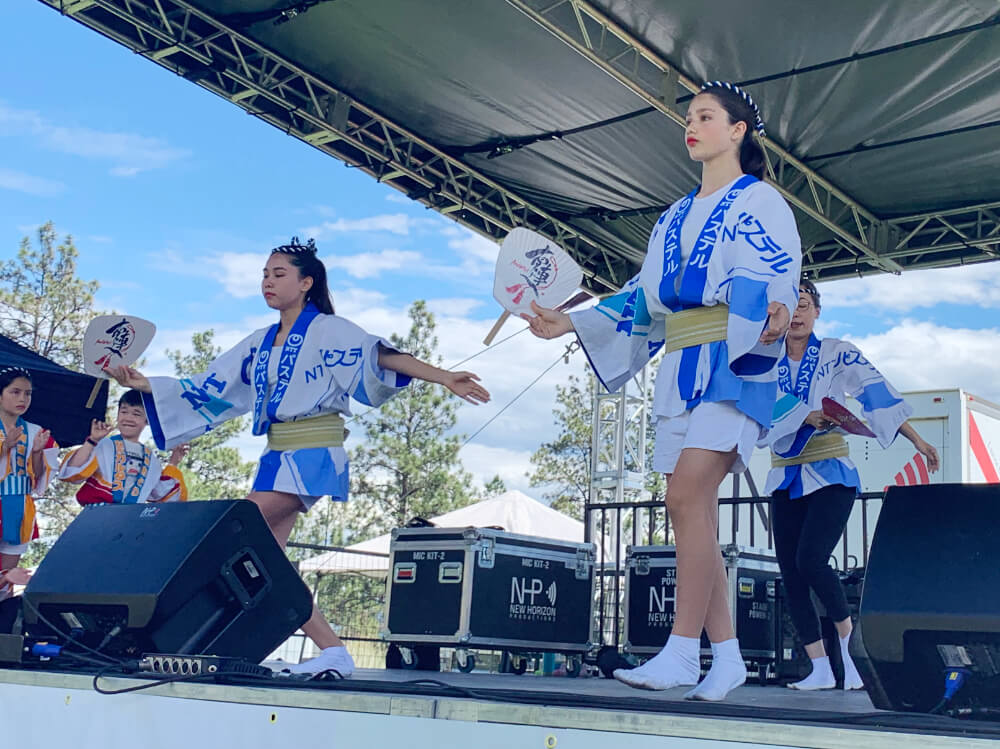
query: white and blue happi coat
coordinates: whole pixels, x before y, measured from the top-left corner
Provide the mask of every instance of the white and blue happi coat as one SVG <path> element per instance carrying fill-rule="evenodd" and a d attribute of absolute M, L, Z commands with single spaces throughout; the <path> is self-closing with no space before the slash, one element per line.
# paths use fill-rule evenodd
<path fill-rule="evenodd" d="M 195 438 L 227 420 L 249 413 L 253 415 L 253 434 L 264 435 L 271 423 L 296 421 L 326 414 L 350 415 L 350 398 L 368 406 L 379 406 L 409 383 L 410 377 L 378 367 L 379 347 L 394 353 L 395 349 L 384 339 L 369 334 L 345 318 L 320 313 L 309 303 L 290 330 L 282 347 L 272 347 L 278 325 L 256 331 L 211 363 L 206 372 L 189 378 L 149 377 L 153 392 L 143 397 L 155 443 L 163 450 Z M 307 499 L 330 495 L 333 500 L 347 500 L 349 485 L 347 451 L 341 446 L 280 451 L 264 450 L 253 484 L 253 490 L 288 492 Z"/>
<path fill-rule="evenodd" d="M 790 316 L 797 304 L 802 248 L 792 212 L 774 187 L 746 175 L 703 200 L 711 202 L 707 220 L 684 223 L 697 190 L 676 203 L 660 217 L 651 234 L 641 271 L 619 291 L 590 309 L 572 313 L 573 326 L 597 376 L 609 391 L 616 391 L 664 346 L 665 318 L 676 311 L 702 306 L 729 305 L 726 340 L 671 351 L 664 356 L 656 380 L 653 407 L 655 417 L 675 417 L 703 402 L 729 402 L 766 429 L 770 423 L 776 390 L 777 363 L 783 352 L 783 340 L 764 346 L 759 339 L 767 324 L 767 305 L 774 300 L 788 306 Z"/>
<path fill-rule="evenodd" d="M 804 422 L 811 411 L 822 411 L 822 398 L 830 398 L 845 407 L 848 396 L 861 403 L 863 416 L 882 448 L 888 447 L 913 411 L 896 390 L 852 343 L 834 338 L 819 339 L 812 335 L 797 371 L 793 374 L 786 356 L 779 365 L 779 392 L 774 406 L 773 425 L 765 443 L 779 456 L 789 458 L 799 455 L 817 430 Z M 861 481 L 854 463 L 847 457 L 826 459 L 804 464 L 772 468 L 767 477 L 764 494 L 769 495 L 778 490 L 787 490 L 791 499 L 803 497 L 829 485 L 839 484 L 861 490 Z"/>

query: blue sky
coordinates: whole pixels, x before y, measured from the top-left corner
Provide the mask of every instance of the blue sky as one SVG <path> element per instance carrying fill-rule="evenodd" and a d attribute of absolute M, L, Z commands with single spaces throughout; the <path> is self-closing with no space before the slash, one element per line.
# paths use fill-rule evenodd
<path fill-rule="evenodd" d="M 99 305 L 152 319 L 159 328 L 148 355 L 150 372 L 167 372 L 163 349 L 183 347 L 193 331 L 215 328 L 221 343 L 231 343 L 272 320 L 258 293 L 259 274 L 268 249 L 293 235 L 314 236 L 329 267 L 338 312 L 383 336 L 406 329 L 405 307 L 416 298 L 427 299 L 439 318 L 442 357 L 449 364 L 474 353 L 500 310 L 491 295 L 495 245 L 247 114 L 238 108 L 32 0 L 0 2 L 0 28 L 8 29 L 0 54 L 0 257 L 12 257 L 22 237 L 50 218 L 61 233 L 71 233 L 81 253 L 80 277 L 100 280 Z M 973 267 L 841 281 L 821 285 L 825 305 L 820 333 L 853 339 L 900 389 L 963 388 L 1000 402 L 1000 384 L 991 372 L 999 345 L 1000 263 Z M 579 353 L 566 365 L 560 364 L 462 452 L 467 466 L 482 480 L 499 471 L 510 486 L 529 491 L 524 475 L 530 453 L 554 434 L 550 415 L 555 384 L 583 367 Z M 462 405 L 459 430 L 471 434 L 559 356 L 561 344 L 533 341 L 526 333 L 469 363 L 495 395 L 494 404 L 478 408 Z M 249 437 L 240 444 L 251 456 L 260 446 Z M 509 323 L 502 336 L 521 325 Z"/>

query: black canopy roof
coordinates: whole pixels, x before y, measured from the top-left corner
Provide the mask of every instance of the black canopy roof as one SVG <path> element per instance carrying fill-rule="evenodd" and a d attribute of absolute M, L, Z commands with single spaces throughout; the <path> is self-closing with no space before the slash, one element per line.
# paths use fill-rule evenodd
<path fill-rule="evenodd" d="M 687 0 L 346 0 L 41 0 L 284 130 L 486 235 L 499 239 L 516 224 L 542 231 L 576 253 L 597 291 L 619 287 L 641 260 L 650 226 L 662 210 L 697 183 L 698 171 L 686 155 L 679 123 L 691 93 L 706 78 L 743 82 L 761 106 L 768 129 L 767 152 L 772 180 L 795 208 L 808 267 L 817 279 L 994 260 L 1000 248 L 1000 14 L 996 0 L 803 1 Z"/>
<path fill-rule="evenodd" d="M 63 447 L 82 443 L 89 434 L 91 418 L 105 419 L 109 385 L 108 380 L 102 380 L 92 408 L 85 407 L 97 378 L 68 369 L 42 356 L 4 336 L 0 335 L 0 367 L 17 366 L 28 370 L 32 377 L 33 392 L 32 403 L 24 418 L 28 421 L 49 429 L 54 439 Z"/>

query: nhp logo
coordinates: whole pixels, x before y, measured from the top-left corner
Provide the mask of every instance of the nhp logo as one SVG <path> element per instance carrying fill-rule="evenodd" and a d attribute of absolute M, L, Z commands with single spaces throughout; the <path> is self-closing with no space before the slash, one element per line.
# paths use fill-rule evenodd
<path fill-rule="evenodd" d="M 556 603 L 558 595 L 557 585 L 555 581 L 551 582 L 547 587 L 542 579 L 521 577 L 514 576 L 511 581 L 509 608 L 509 618 L 534 621 L 555 621 L 556 615 Z"/>

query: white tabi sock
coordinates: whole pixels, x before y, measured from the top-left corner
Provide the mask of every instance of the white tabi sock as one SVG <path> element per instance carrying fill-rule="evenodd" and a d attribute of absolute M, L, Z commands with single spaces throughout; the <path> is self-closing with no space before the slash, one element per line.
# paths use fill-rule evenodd
<path fill-rule="evenodd" d="M 683 637 L 671 633 L 665 646 L 659 653 L 636 669 L 617 669 L 613 674 L 616 679 L 630 686 L 655 690 L 664 690 L 679 686 L 696 684 L 700 673 L 700 638 Z"/>
<path fill-rule="evenodd" d="M 840 638 L 840 644 L 842 659 L 844 666 L 844 690 L 851 690 L 864 689 L 864 684 L 849 653 L 849 649 L 850 633 L 846 636 Z"/>
<path fill-rule="evenodd" d="M 282 671 L 293 674 L 315 674 L 327 671 L 335 671 L 343 678 L 348 678 L 354 673 L 355 665 L 352 657 L 344 646 L 336 646 L 323 649 L 316 657 L 296 665 L 286 666 Z"/>
<path fill-rule="evenodd" d="M 825 655 L 821 657 L 811 659 L 812 665 L 812 672 L 804 679 L 794 683 L 789 683 L 787 686 L 792 689 L 807 691 L 827 689 L 832 689 L 836 686 L 836 682 L 830 662 L 829 657 Z"/>
<path fill-rule="evenodd" d="M 740 650 L 737 638 L 732 638 L 713 645 L 713 662 L 706 676 L 696 687 L 685 694 L 686 699 L 710 701 L 719 701 L 724 699 L 731 690 L 746 682 L 747 671 Z"/>

